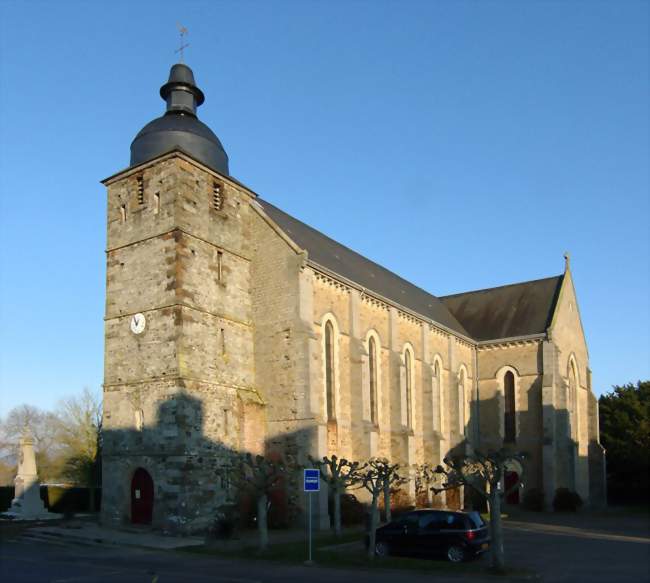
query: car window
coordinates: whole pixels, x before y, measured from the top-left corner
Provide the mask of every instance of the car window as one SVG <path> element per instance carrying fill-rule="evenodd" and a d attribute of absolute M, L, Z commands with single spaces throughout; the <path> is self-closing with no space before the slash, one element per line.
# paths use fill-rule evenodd
<path fill-rule="evenodd" d="M 424 513 L 419 518 L 418 525 L 420 529 L 425 530 L 439 530 L 443 526 L 444 522 L 444 516 L 440 513 Z"/>
<path fill-rule="evenodd" d="M 486 525 L 479 513 L 475 511 L 473 511 L 468 513 L 468 517 L 470 521 L 472 529 L 473 528 L 480 528 Z"/>
<path fill-rule="evenodd" d="M 443 524 L 441 528 L 445 530 L 463 530 L 466 528 L 465 523 L 464 516 L 450 513 L 445 516 Z"/>
<path fill-rule="evenodd" d="M 410 526 L 417 525 L 418 521 L 418 515 L 414 513 L 410 513 L 399 516 L 394 522 L 401 526 L 405 526 L 403 525 Z"/>

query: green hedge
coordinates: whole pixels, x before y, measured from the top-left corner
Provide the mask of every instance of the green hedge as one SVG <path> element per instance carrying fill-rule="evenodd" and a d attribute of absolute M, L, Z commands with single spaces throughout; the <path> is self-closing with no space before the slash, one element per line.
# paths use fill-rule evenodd
<path fill-rule="evenodd" d="M 82 513 L 91 511 L 90 506 L 90 492 L 88 487 L 79 487 L 51 485 L 41 485 L 40 490 L 40 496 L 48 510 L 57 513 Z M 0 513 L 8 510 L 14 495 L 14 486 L 5 486 L 0 488 Z M 95 496 L 94 511 L 99 511 L 101 506 L 101 488 L 95 489 Z"/>

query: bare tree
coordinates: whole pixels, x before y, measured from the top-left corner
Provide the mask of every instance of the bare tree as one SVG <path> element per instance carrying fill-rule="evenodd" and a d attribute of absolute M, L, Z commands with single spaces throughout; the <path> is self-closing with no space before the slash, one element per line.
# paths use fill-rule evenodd
<path fill-rule="evenodd" d="M 291 478 L 294 468 L 294 463 L 286 464 L 282 461 L 272 461 L 263 456 L 248 454 L 234 454 L 229 464 L 220 469 L 219 473 L 226 477 L 235 488 L 242 491 L 247 491 L 255 499 L 257 512 L 257 526 L 259 537 L 259 550 L 263 553 L 268 547 L 268 511 L 269 497 L 272 492 L 282 489 Z"/>
<path fill-rule="evenodd" d="M 58 435 L 60 425 L 56 414 L 40 410 L 36 407 L 24 404 L 13 408 L 0 422 L 0 458 L 3 463 L 10 471 L 14 475 L 19 442 L 25 428 L 29 429 L 35 441 L 35 449 L 38 472 L 42 480 L 47 480 L 59 477 L 60 464 L 57 463 L 60 452 Z"/>
<path fill-rule="evenodd" d="M 492 539 L 490 548 L 492 568 L 498 572 L 503 572 L 505 568 L 505 562 L 501 516 L 502 498 L 523 484 L 524 454 L 514 453 L 506 449 L 502 449 L 486 454 L 475 452 L 471 455 L 447 457 L 443 460 L 446 467 L 439 465 L 435 471 L 441 479 L 440 487 L 432 487 L 433 492 L 437 493 L 462 486 L 467 486 L 471 488 L 488 501 L 490 518 L 490 530 Z M 507 469 L 513 466 L 517 468 L 518 481 L 505 491 L 500 487 Z"/>
<path fill-rule="evenodd" d="M 391 498 L 391 489 L 407 482 L 398 472 L 400 468 L 400 464 L 391 464 L 386 458 L 376 458 L 372 461 L 374 466 L 383 480 L 383 493 L 385 517 L 385 521 L 389 523 L 392 519 Z"/>
<path fill-rule="evenodd" d="M 414 466 L 416 500 L 421 495 L 426 495 L 426 504 L 431 505 L 432 501 L 431 499 L 432 487 L 436 482 L 437 474 L 435 473 L 435 469 L 431 464 L 426 463 Z"/>
<path fill-rule="evenodd" d="M 378 526 L 378 500 L 380 495 L 384 489 L 384 475 L 377 466 L 377 460 L 370 460 L 366 465 L 361 473 L 361 484 L 371 495 L 370 519 L 368 537 L 369 535 L 368 556 L 371 560 L 375 558 L 376 534 L 376 530 Z"/>
<path fill-rule="evenodd" d="M 102 407 L 101 401 L 86 387 L 81 395 L 64 399 L 59 403 L 57 414 L 59 425 L 58 436 L 64 458 L 64 465 L 63 472 L 66 477 L 76 483 L 88 487 L 89 491 L 89 505 L 92 512 L 95 508 L 95 493 L 101 479 L 101 445 Z"/>
<path fill-rule="evenodd" d="M 313 466 L 319 469 L 321 477 L 328 485 L 332 493 L 334 504 L 334 530 L 337 537 L 341 537 L 341 496 L 348 487 L 361 483 L 361 477 L 360 473 L 363 469 L 359 462 L 351 462 L 344 458 L 338 458 L 335 454 L 329 458 L 326 456 L 320 460 L 316 460 L 309 455 L 309 459 Z"/>
<path fill-rule="evenodd" d="M 378 501 L 379 497 L 383 492 L 387 518 L 388 522 L 390 519 L 390 489 L 392 485 L 404 482 L 397 472 L 399 468 L 399 464 L 390 464 L 387 459 L 379 458 L 371 458 L 364 466 L 360 472 L 360 478 L 361 484 L 371 495 L 371 503 L 369 533 L 368 557 L 374 560 L 376 541 L 376 531 L 378 524 Z"/>

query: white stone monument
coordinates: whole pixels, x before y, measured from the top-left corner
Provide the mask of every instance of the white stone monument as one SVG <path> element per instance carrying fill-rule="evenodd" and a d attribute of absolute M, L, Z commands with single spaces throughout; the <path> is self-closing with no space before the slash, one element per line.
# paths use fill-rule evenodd
<path fill-rule="evenodd" d="M 47 511 L 40 497 L 40 483 L 38 479 L 34 450 L 34 439 L 26 429 L 20 442 L 20 455 L 17 475 L 15 479 L 15 495 L 9 511 L 5 514 L 17 519 L 40 519 L 57 517 Z"/>

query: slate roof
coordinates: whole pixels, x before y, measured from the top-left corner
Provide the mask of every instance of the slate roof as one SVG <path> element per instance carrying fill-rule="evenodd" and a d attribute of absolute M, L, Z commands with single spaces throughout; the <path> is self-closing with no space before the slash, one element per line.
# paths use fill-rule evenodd
<path fill-rule="evenodd" d="M 307 251 L 309 260 L 355 283 L 364 288 L 388 299 L 465 336 L 471 336 L 465 328 L 454 316 L 440 299 L 416 286 L 374 262 L 353 251 L 279 209 L 261 198 L 257 200 L 272 220 L 300 247 Z"/>
<path fill-rule="evenodd" d="M 492 288 L 444 296 L 440 298 L 453 314 L 458 319 L 473 338 L 479 341 L 522 336 L 545 332 L 551 322 L 564 275 Z"/>

